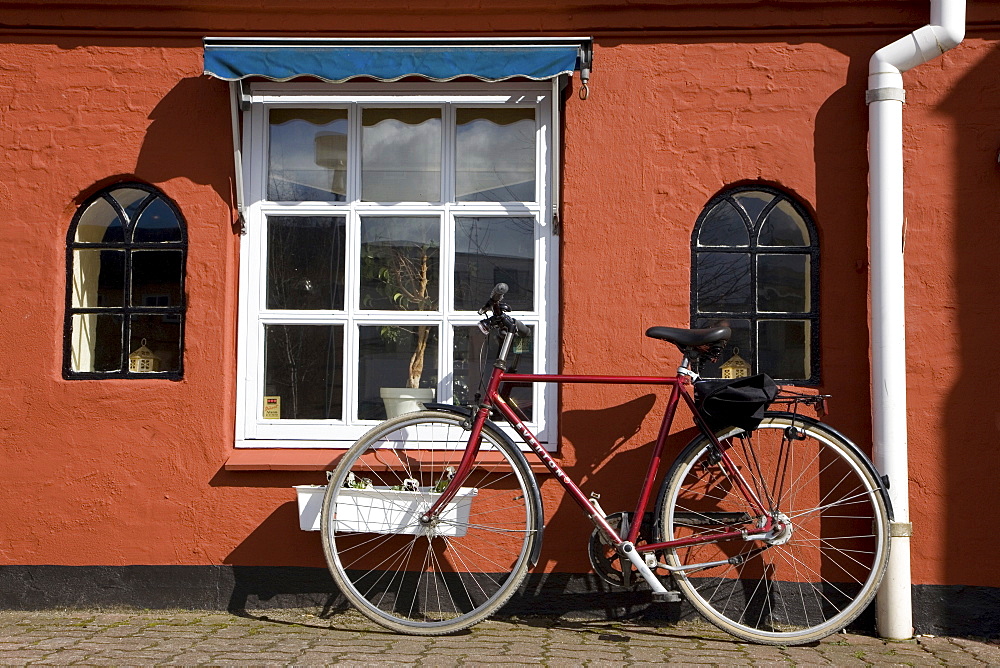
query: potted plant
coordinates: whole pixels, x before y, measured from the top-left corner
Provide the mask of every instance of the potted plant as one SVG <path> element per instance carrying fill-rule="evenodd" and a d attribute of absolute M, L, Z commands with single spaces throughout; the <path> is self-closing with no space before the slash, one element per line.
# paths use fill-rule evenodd
<path fill-rule="evenodd" d="M 436 244 L 394 241 L 387 243 L 368 243 L 364 245 L 362 262 L 363 282 L 368 288 L 365 292 L 365 298 L 373 308 L 382 306 L 407 311 L 420 311 L 435 310 L 437 299 L 437 271 L 438 249 Z M 413 349 L 408 362 L 405 387 L 382 387 L 380 391 L 389 418 L 403 413 L 422 409 L 421 403 L 434 399 L 435 387 L 420 387 L 425 364 L 425 359 L 433 327 L 426 325 L 388 325 L 380 328 L 380 334 L 385 341 L 399 344 L 412 337 Z"/>

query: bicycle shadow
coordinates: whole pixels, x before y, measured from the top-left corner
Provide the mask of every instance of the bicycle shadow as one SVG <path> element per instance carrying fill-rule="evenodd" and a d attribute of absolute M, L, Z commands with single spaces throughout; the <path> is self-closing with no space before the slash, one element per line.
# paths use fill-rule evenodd
<path fill-rule="evenodd" d="M 611 584 L 594 573 L 588 555 L 588 543 L 593 527 L 583 517 L 579 508 L 554 479 L 541 479 L 547 521 L 541 557 L 523 586 L 499 616 L 531 607 L 530 614 L 580 615 L 600 619 L 631 619 L 656 620 L 673 623 L 688 616 L 691 612 L 678 605 L 652 604 L 650 593 L 643 583 L 632 589 Z M 560 415 L 561 446 L 559 456 L 567 472 L 586 494 L 600 494 L 599 502 L 605 513 L 634 512 L 643 476 L 650 464 L 666 398 L 649 392 L 610 406 L 593 410 L 569 410 Z M 652 489 L 651 506 L 655 504 L 660 485 L 678 448 L 692 438 L 695 432 L 692 428 L 680 430 L 670 435 Z M 649 540 L 654 537 L 643 534 L 641 538 Z M 615 393 L 622 394 L 622 388 L 615 388 Z"/>

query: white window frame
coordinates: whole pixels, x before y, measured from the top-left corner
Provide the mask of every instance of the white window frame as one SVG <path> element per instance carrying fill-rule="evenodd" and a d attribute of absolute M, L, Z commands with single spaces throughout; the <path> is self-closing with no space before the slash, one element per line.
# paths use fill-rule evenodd
<path fill-rule="evenodd" d="M 457 312 L 444 307 L 452 305 L 454 216 L 530 216 L 536 219 L 534 295 L 536 311 L 512 314 L 534 329 L 534 373 L 554 373 L 557 357 L 558 245 L 553 223 L 555 175 L 558 84 L 556 80 L 543 82 L 499 83 L 436 83 L 348 84 L 252 83 L 247 91 L 249 108 L 243 115 L 242 179 L 246 187 L 246 233 L 241 237 L 237 367 L 236 447 L 262 448 L 344 448 L 354 442 L 379 421 L 353 418 L 357 397 L 357 338 L 350 330 L 358 325 L 431 321 L 439 325 L 438 352 L 439 379 L 435 401 L 450 404 L 452 396 L 453 326 L 474 325 L 482 318 L 473 311 Z M 354 118 L 365 104 L 383 106 L 437 106 L 443 109 L 442 204 L 408 203 L 385 204 L 360 201 L 360 125 Z M 528 203 L 450 202 L 454 170 L 454 108 L 462 106 L 528 106 L 536 108 L 536 201 Z M 356 275 L 360 245 L 359 222 L 361 215 L 416 216 L 443 216 L 440 256 L 440 309 L 434 312 L 358 311 L 359 285 L 349 277 Z M 264 308 L 266 260 L 265 216 L 293 214 L 347 217 L 347 291 L 344 314 L 309 311 L 268 311 Z M 346 202 L 266 202 L 268 111 L 274 107 L 347 107 L 350 120 L 348 194 Z M 347 408 L 344 420 L 281 420 L 263 418 L 264 324 L 344 324 L 345 338 L 343 401 Z M 554 383 L 534 383 L 534 413 L 528 425 L 548 449 L 555 449 L 557 394 Z M 519 442 L 512 428 L 503 427 Z"/>

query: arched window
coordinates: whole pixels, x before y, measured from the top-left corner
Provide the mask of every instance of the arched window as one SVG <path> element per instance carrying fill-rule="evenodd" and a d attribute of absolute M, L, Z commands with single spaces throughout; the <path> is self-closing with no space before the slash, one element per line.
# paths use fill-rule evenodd
<path fill-rule="evenodd" d="M 815 228 L 805 208 L 785 192 L 762 184 L 728 189 L 709 201 L 696 222 L 692 239 L 692 326 L 701 328 L 723 323 L 733 328 L 733 338 L 717 364 L 702 369 L 702 376 L 720 377 L 720 366 L 737 355 L 750 364 L 753 373 L 764 372 L 781 381 L 818 382 L 818 249 Z"/>
<path fill-rule="evenodd" d="M 183 333 L 186 304 L 184 282 L 187 243 L 185 227 L 178 207 L 156 188 L 141 183 L 122 183 L 103 189 L 86 200 L 75 214 L 69 229 L 67 251 L 67 308 L 64 349 L 64 378 L 180 378 L 182 374 Z"/>

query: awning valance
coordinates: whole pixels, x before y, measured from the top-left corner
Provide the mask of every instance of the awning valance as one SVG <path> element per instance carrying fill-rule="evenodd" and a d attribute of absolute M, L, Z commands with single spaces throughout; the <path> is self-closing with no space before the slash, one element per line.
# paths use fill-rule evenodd
<path fill-rule="evenodd" d="M 584 38 L 420 39 L 208 38 L 204 39 L 204 73 L 231 82 L 254 76 L 282 82 L 304 76 L 318 78 L 328 82 L 340 82 L 359 77 L 367 77 L 382 81 L 394 81 L 413 76 L 435 81 L 448 81 L 463 77 L 472 77 L 485 81 L 500 81 L 513 78 L 544 80 L 579 70 L 584 81 L 589 78 L 592 39 Z"/>

